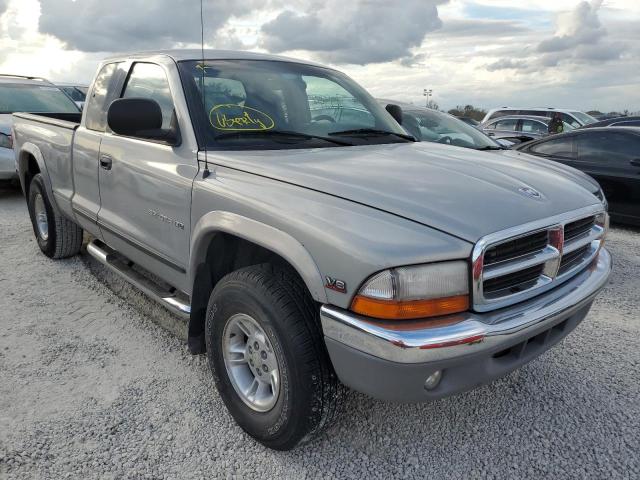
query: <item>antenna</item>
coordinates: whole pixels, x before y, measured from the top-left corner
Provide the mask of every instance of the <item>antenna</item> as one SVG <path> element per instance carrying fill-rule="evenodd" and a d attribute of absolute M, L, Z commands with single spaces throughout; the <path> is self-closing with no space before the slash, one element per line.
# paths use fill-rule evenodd
<path fill-rule="evenodd" d="M 205 76 L 205 66 L 204 43 L 204 29 L 203 6 L 203 0 L 200 0 L 200 9 L 201 31 L 201 54 L 202 58 L 201 73 L 201 82 L 203 110 L 207 116 L 206 107 L 206 99 Z M 205 167 L 203 173 L 203 179 L 205 179 L 211 174 L 208 167 L 207 146 L 205 140 L 204 149 L 205 163 Z"/>

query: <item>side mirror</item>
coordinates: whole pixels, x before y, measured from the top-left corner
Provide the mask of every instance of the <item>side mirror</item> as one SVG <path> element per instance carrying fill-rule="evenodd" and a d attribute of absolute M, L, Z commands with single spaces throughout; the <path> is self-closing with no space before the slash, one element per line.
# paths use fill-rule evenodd
<path fill-rule="evenodd" d="M 119 135 L 142 138 L 153 140 L 163 141 L 171 145 L 176 145 L 179 141 L 177 133 L 174 129 L 162 129 L 163 118 L 160 105 L 154 100 L 145 98 L 121 98 L 113 101 L 109 107 L 107 117 L 107 122 L 112 131 Z"/>
<path fill-rule="evenodd" d="M 385 108 L 390 115 L 394 118 L 398 124 L 402 125 L 403 121 L 403 116 L 402 109 L 399 105 L 393 104 L 388 104 Z"/>

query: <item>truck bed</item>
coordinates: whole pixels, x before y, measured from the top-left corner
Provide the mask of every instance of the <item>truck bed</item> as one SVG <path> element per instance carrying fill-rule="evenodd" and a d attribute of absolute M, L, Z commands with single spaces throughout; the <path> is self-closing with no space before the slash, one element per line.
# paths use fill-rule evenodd
<path fill-rule="evenodd" d="M 38 114 L 26 113 L 13 113 L 14 149 L 22 155 L 30 155 L 36 160 L 43 175 L 50 180 L 46 183 L 52 186 L 52 192 L 55 203 L 67 214 L 71 216 L 71 199 L 73 191 L 72 149 L 75 133 L 80 124 L 81 113 L 42 113 Z"/>
<path fill-rule="evenodd" d="M 25 113 L 13 113 L 14 118 L 19 118 L 48 124 L 73 129 L 77 128 L 80 124 L 82 113 Z"/>

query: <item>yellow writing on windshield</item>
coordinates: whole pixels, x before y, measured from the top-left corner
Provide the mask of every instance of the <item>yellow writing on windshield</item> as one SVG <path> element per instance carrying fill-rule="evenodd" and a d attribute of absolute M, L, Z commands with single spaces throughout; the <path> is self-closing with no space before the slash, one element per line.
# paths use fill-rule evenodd
<path fill-rule="evenodd" d="M 257 131 L 268 130 L 274 127 L 274 121 L 270 116 L 265 113 L 253 108 L 234 104 L 221 104 L 213 107 L 210 112 L 209 117 L 210 122 L 213 128 L 217 130 L 236 131 Z"/>

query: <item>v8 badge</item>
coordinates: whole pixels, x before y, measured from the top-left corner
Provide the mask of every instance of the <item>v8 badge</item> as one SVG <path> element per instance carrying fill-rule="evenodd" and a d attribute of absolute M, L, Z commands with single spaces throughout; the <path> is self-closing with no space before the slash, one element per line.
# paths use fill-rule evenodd
<path fill-rule="evenodd" d="M 326 276 L 325 279 L 326 280 L 325 287 L 332 290 L 342 293 L 347 293 L 347 287 L 345 282 L 341 280 L 333 278 L 329 276 Z"/>

